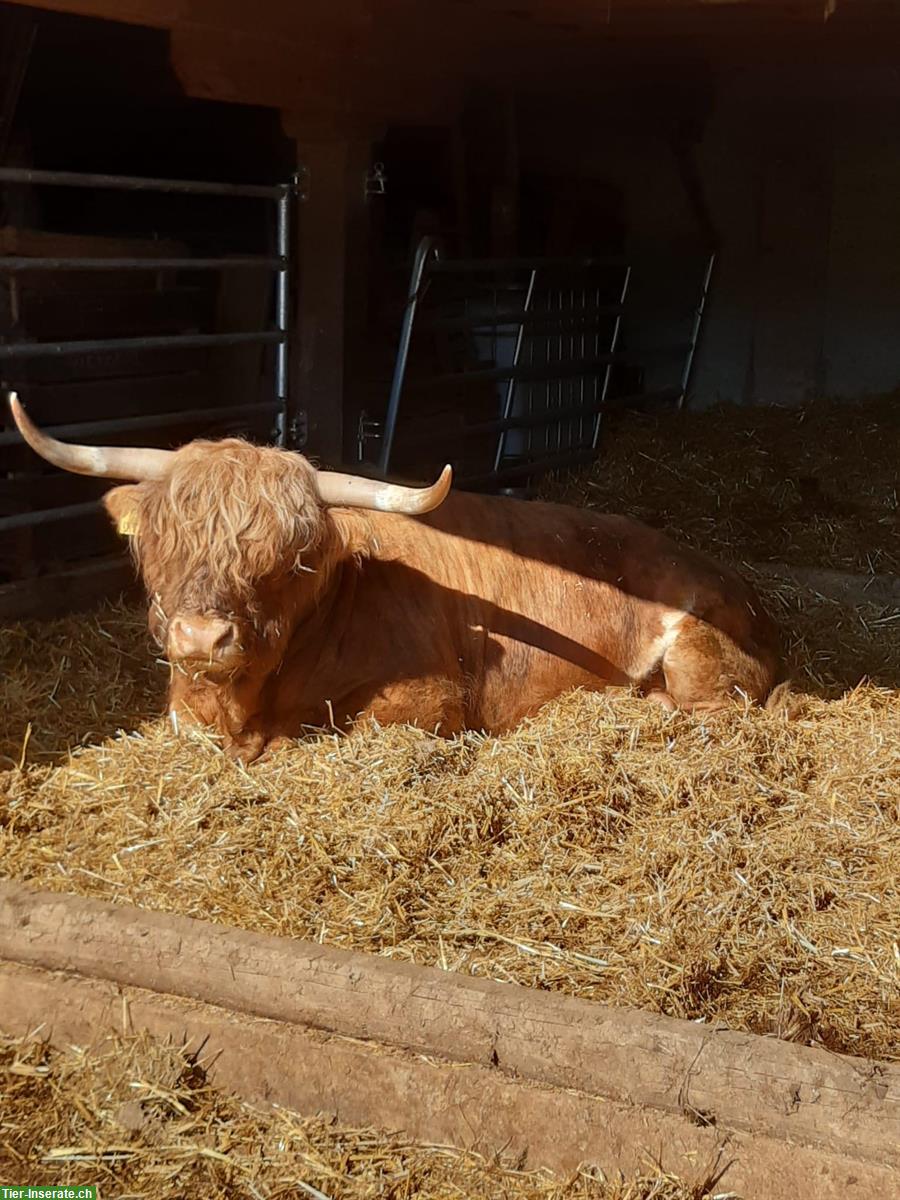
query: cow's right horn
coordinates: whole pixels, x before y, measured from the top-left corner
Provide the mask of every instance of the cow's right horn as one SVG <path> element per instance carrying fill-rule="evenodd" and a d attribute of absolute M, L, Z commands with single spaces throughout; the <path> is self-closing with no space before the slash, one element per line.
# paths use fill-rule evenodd
<path fill-rule="evenodd" d="M 174 452 L 154 448 L 98 447 L 61 442 L 40 431 L 27 415 L 15 392 L 10 392 L 8 398 L 9 406 L 16 425 L 26 443 L 40 456 L 57 467 L 74 473 L 122 480 L 141 481 L 161 478 L 169 469 Z"/>
<path fill-rule="evenodd" d="M 418 488 L 389 483 L 357 476 L 327 471 L 317 472 L 317 485 L 320 497 L 325 504 L 417 515 L 428 513 L 439 506 L 443 502 L 450 490 L 452 482 L 452 468 L 447 464 L 436 482 L 429 486 Z"/>

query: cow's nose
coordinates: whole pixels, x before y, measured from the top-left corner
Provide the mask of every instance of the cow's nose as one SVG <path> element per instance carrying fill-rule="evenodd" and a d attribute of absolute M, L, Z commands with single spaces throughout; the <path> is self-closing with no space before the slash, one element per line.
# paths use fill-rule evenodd
<path fill-rule="evenodd" d="M 234 622 L 220 616 L 192 615 L 186 616 L 175 616 L 170 623 L 168 639 L 168 655 L 171 660 L 192 659 L 214 662 L 221 659 L 228 651 L 236 646 L 238 641 L 238 631 Z"/>

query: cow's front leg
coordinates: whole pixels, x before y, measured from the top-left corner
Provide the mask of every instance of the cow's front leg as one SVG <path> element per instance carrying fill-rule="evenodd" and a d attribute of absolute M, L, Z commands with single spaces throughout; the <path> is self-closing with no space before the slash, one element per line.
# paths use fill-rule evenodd
<path fill-rule="evenodd" d="M 218 682 L 198 677 L 193 677 L 174 671 L 170 689 L 168 706 L 171 723 L 176 734 L 181 732 L 182 727 L 201 726 L 220 736 L 225 753 L 246 763 L 251 762 L 263 752 L 268 740 L 264 724 L 259 718 L 260 700 L 260 688 L 245 681 Z"/>
<path fill-rule="evenodd" d="M 283 749 L 296 748 L 299 739 L 284 735 L 272 736 L 261 730 L 246 730 L 226 745 L 225 752 L 232 760 L 248 765 L 261 757 L 276 753 Z"/>

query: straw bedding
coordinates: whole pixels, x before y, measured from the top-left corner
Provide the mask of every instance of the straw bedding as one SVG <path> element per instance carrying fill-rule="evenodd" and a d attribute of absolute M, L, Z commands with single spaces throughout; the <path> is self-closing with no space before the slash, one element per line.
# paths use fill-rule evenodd
<path fill-rule="evenodd" d="M 626 415 L 606 421 L 604 451 L 592 471 L 550 484 L 545 491 L 566 502 L 628 513 L 735 565 L 743 561 L 783 562 L 852 571 L 900 575 L 900 395 L 854 404 L 821 402 L 793 409 L 724 406 L 707 412 L 656 416 Z"/>
<path fill-rule="evenodd" d="M 466 1197 L 495 1200 L 706 1200 L 711 1190 L 702 1185 L 690 1187 L 654 1169 L 651 1161 L 641 1177 L 615 1182 L 584 1172 L 556 1182 L 544 1173 L 523 1171 L 506 1159 L 489 1160 L 441 1146 L 415 1146 L 404 1139 L 371 1130 L 338 1127 L 320 1118 L 304 1119 L 283 1110 L 264 1115 L 210 1087 L 202 1064 L 177 1046 L 140 1036 L 111 1038 L 89 1051 L 73 1048 L 57 1053 L 38 1041 L 20 1042 L 0 1038 L 0 1178 L 5 1180 L 99 1184 L 100 1195 L 161 1200 L 292 1197 L 298 1200 L 462 1200 Z"/>
<path fill-rule="evenodd" d="M 1 648 L 0 870 L 35 884 L 507 980 L 879 1058 L 900 1056 L 900 612 L 867 604 L 846 608 L 764 572 L 756 579 L 787 630 L 797 687 L 793 717 L 741 709 L 703 719 L 665 712 L 626 692 L 562 697 L 510 735 L 439 740 L 412 728 L 368 729 L 346 738 L 322 733 L 242 770 L 203 733 L 176 740 L 159 718 L 165 671 L 148 653 L 143 611 L 110 606 L 85 617 L 7 628 Z M 778 561 L 886 572 L 900 567 L 893 407 L 853 408 L 623 421 L 609 432 L 604 460 L 590 475 L 554 485 L 569 500 L 629 511 L 735 563 Z"/>

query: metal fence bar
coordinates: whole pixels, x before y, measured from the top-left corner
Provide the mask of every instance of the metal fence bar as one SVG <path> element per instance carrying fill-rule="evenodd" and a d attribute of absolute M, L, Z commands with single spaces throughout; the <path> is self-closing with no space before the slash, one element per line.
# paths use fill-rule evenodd
<path fill-rule="evenodd" d="M 0 272 L 62 271 L 165 270 L 209 270 L 258 269 L 283 270 L 285 263 L 281 256 L 242 256 L 199 258 L 110 257 L 96 258 L 0 256 Z"/>
<path fill-rule="evenodd" d="M 151 191 L 203 195 L 255 197 L 275 200 L 279 198 L 286 185 L 259 186 L 255 185 L 239 185 L 200 181 L 145 178 L 126 176 L 4 167 L 0 169 L 0 183 L 36 185 L 83 187 L 129 191 Z"/>
<path fill-rule="evenodd" d="M 143 414 L 135 417 L 117 418 L 66 424 L 49 427 L 43 431 L 57 439 L 103 437 L 109 434 L 200 423 L 207 419 L 212 420 L 223 418 L 270 414 L 279 408 L 277 401 L 270 401 L 231 406 L 189 409 L 157 414 Z M 17 430 L 0 432 L 0 449 L 25 444 Z"/>
<path fill-rule="evenodd" d="M 76 504 L 8 516 L 0 517 L 0 534 L 17 530 L 24 529 L 69 519 L 73 519 L 93 514 L 102 510 L 102 504 L 98 501 L 91 501 Z"/>
<path fill-rule="evenodd" d="M 629 261 L 619 255 L 607 258 L 547 258 L 533 257 L 498 259 L 455 259 L 437 260 L 429 269 L 435 273 L 474 273 L 485 274 L 518 270 L 545 269 L 564 269 L 571 273 L 603 266 L 627 266 Z"/>
<path fill-rule="evenodd" d="M 145 350 L 174 347 L 197 348 L 250 344 L 278 344 L 284 340 L 285 335 L 281 331 L 226 333 L 222 334 L 193 334 L 56 342 L 8 343 L 0 346 L 0 359 L 32 359 L 44 357 L 59 357 L 89 353 Z"/>
<path fill-rule="evenodd" d="M 417 378 L 409 381 L 409 387 L 428 388 L 445 386 L 462 382 L 482 383 L 487 382 L 503 382 L 511 379 L 534 381 L 558 380 L 591 373 L 594 369 L 612 364 L 643 364 L 649 359 L 680 358 L 689 347 L 689 342 L 678 345 L 641 350 L 606 353 L 569 362 L 549 361 L 534 367 L 527 364 L 518 366 L 477 369 L 471 371 L 446 373 L 429 378 Z"/>
<path fill-rule="evenodd" d="M 400 400 L 404 385 L 412 331 L 422 283 L 427 265 L 433 270 L 440 261 L 437 241 L 427 236 L 419 243 L 414 261 L 397 354 L 383 430 L 381 451 L 378 462 L 378 468 L 384 475 L 388 472 L 398 416 Z"/>
<path fill-rule="evenodd" d="M 509 418 L 512 412 L 514 402 L 516 382 L 516 376 L 510 374 L 502 411 L 503 418 Z M 537 268 L 532 268 L 529 274 L 529 280 L 523 306 L 525 314 L 530 314 L 537 276 Z M 518 326 L 512 364 L 514 369 L 519 367 L 522 347 L 525 333 L 525 326 L 523 321 Z M 498 468 L 503 457 L 506 443 L 506 427 L 501 427 L 494 456 L 494 470 Z"/>
<path fill-rule="evenodd" d="M 598 409 L 594 406 L 587 408 L 579 404 L 573 404 L 563 408 L 539 410 L 524 413 L 506 418 L 501 417 L 494 419 L 461 426 L 447 431 L 447 440 L 465 438 L 514 430 L 537 429 L 553 424 L 558 420 L 572 419 L 584 414 L 591 415 Z M 426 430 L 417 435 L 409 437 L 409 443 L 414 444 L 425 443 L 434 436 Z"/>
<path fill-rule="evenodd" d="M 695 312 L 689 348 L 681 380 L 681 393 L 678 399 L 678 408 L 683 409 L 685 401 L 706 303 L 716 256 L 713 252 L 709 257 L 703 280 L 699 302 Z"/>
<path fill-rule="evenodd" d="M 591 446 L 596 449 L 599 436 L 602 417 L 602 408 L 607 396 L 612 372 L 612 362 L 606 368 L 600 394 L 600 405 L 594 418 L 591 441 Z M 625 272 L 620 297 L 619 307 L 623 313 L 631 277 L 631 267 L 627 266 Z M 616 315 L 610 345 L 610 351 L 616 354 L 621 328 L 621 315 Z"/>
<path fill-rule="evenodd" d="M 85 257 L 0 255 L 0 273 L 144 271 L 266 270 L 275 272 L 275 329 L 229 333 L 187 334 L 46 342 L 15 342 L 0 345 L 0 362 L 181 347 L 192 349 L 247 345 L 276 346 L 274 400 L 232 406 L 199 408 L 57 425 L 48 430 L 54 437 L 91 439 L 152 429 L 169 430 L 180 426 L 238 420 L 277 413 L 277 439 L 284 445 L 290 433 L 286 420 L 289 322 L 290 210 L 294 183 L 262 186 L 26 169 L 0 167 L 0 184 L 51 186 L 262 199 L 276 202 L 276 255 L 222 255 L 214 257 Z M 98 500 L 0 517 L 0 534 L 85 517 L 103 510 Z M 18 431 L 0 431 L 0 450 L 24 444 Z"/>
<path fill-rule="evenodd" d="M 276 218 L 276 247 L 280 265 L 275 281 L 275 321 L 280 337 L 276 350 L 275 371 L 275 392 L 279 410 L 276 420 L 276 439 L 281 446 L 286 446 L 291 438 L 287 416 L 288 372 L 288 335 L 290 294 L 289 281 L 289 270 L 291 191 L 285 187 L 278 198 Z"/>
<path fill-rule="evenodd" d="M 572 333 L 591 332 L 596 326 L 594 319 L 618 315 L 623 311 L 619 305 L 607 305 L 593 306 L 583 305 L 577 309 L 554 316 L 542 311 L 528 311 L 523 308 L 499 310 L 493 315 L 485 315 L 458 317 L 436 317 L 419 321 L 426 329 L 453 330 L 476 330 L 500 328 L 523 324 L 532 332 L 557 332 L 571 328 Z"/>
<path fill-rule="evenodd" d="M 378 471 L 388 473 L 401 393 L 412 401 L 436 389 L 451 389 L 437 405 L 438 412 L 456 397 L 475 421 L 429 434 L 423 417 L 432 408 L 427 402 L 408 432 L 403 445 L 424 445 L 444 436 L 463 460 L 457 464 L 457 484 L 472 487 L 516 481 L 595 459 L 602 414 L 609 408 L 677 400 L 683 403 L 710 283 L 712 264 L 708 262 L 690 339 L 676 345 L 620 348 L 624 314 L 632 276 L 632 266 L 624 257 L 569 259 L 525 258 L 427 261 L 426 246 L 420 242 L 388 407 L 389 435 L 380 450 Z M 474 348 L 467 352 L 467 337 L 450 345 L 460 362 L 431 376 L 406 377 L 413 317 L 424 330 L 468 334 Z M 640 365 L 673 360 L 681 377 L 681 386 L 610 398 L 614 365 Z M 478 411 L 488 404 L 492 384 L 498 394 L 498 416 L 479 420 Z M 477 437 L 484 437 L 487 463 L 493 462 L 493 470 L 485 469 L 481 449 L 464 448 Z M 426 293 L 442 313 L 415 312 Z M 478 347 L 487 340 L 493 348 L 492 362 L 485 363 Z"/>

